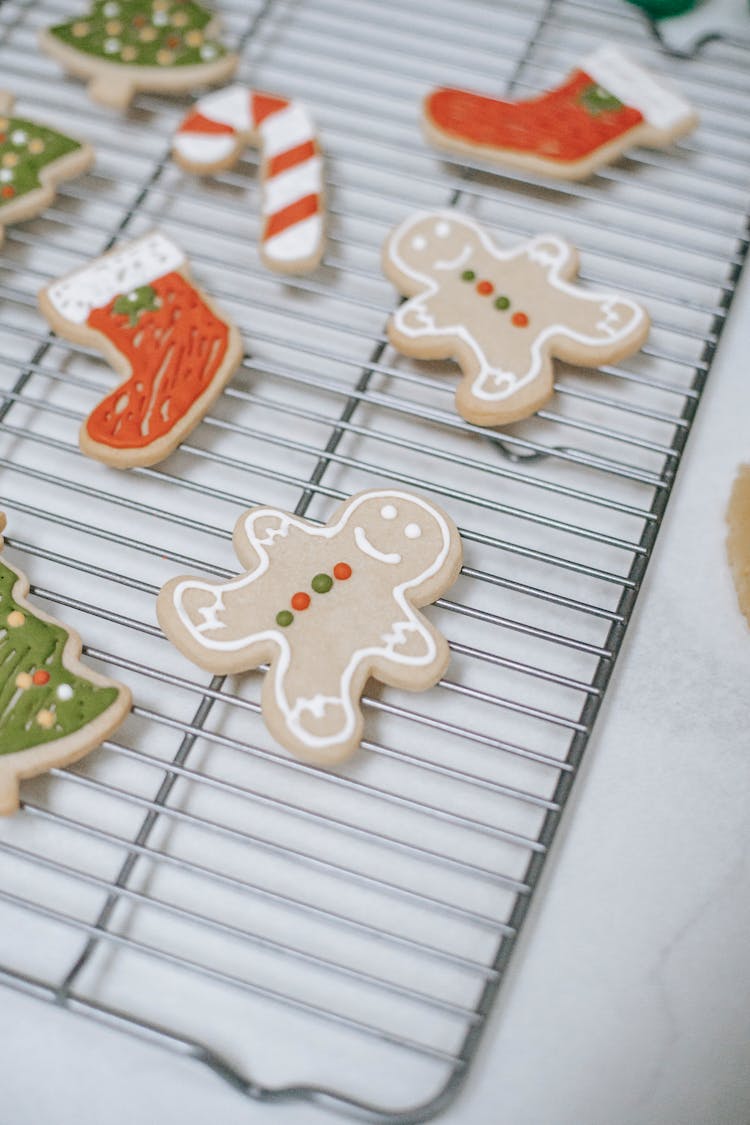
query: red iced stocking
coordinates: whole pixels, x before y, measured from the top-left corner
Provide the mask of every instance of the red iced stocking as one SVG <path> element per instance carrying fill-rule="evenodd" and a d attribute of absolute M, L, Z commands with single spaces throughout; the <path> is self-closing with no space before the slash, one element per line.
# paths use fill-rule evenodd
<path fill-rule="evenodd" d="M 91 412 L 81 431 L 81 444 L 84 451 L 106 462 L 124 466 L 152 464 L 166 456 L 197 423 L 236 367 L 240 353 L 237 331 L 212 308 L 207 298 L 190 282 L 183 253 L 163 236 L 154 233 L 102 258 L 46 289 L 42 303 L 50 321 L 62 334 L 94 344 L 106 353 L 126 379 Z"/>
<path fill-rule="evenodd" d="M 603 47 L 587 58 L 559 87 L 529 100 L 510 102 L 458 89 L 445 88 L 432 91 L 424 102 L 424 122 L 428 138 L 442 148 L 469 153 L 488 159 L 563 178 L 584 178 L 634 144 L 664 145 L 693 127 L 697 119 L 687 102 L 613 47 Z"/>

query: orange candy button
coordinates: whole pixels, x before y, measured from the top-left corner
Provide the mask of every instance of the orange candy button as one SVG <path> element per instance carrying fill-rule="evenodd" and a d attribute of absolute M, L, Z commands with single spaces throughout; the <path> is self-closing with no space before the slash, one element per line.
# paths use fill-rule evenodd
<path fill-rule="evenodd" d="M 292 609 L 299 611 L 306 610 L 310 604 L 310 596 L 304 592 L 298 592 L 293 595 L 291 601 Z"/>
<path fill-rule="evenodd" d="M 334 577 L 338 580 L 343 581 L 349 579 L 352 573 L 352 568 L 346 563 L 340 562 L 335 565 L 333 571 Z"/>
<path fill-rule="evenodd" d="M 38 686 L 44 685 L 50 681 L 50 673 L 43 669 L 39 669 L 33 673 L 33 683 Z"/>
<path fill-rule="evenodd" d="M 511 316 L 511 321 L 514 326 L 521 327 L 526 327 L 530 321 L 528 315 L 523 312 L 516 312 Z"/>
<path fill-rule="evenodd" d="M 490 281 L 482 280 L 477 284 L 476 289 L 480 295 L 490 295 L 494 290 L 494 286 Z"/>

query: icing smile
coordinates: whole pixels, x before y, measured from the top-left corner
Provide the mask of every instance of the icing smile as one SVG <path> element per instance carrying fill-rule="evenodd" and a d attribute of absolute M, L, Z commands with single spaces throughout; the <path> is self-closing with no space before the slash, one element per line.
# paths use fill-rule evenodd
<path fill-rule="evenodd" d="M 355 540 L 358 548 L 364 553 L 376 560 L 388 564 L 399 564 L 402 560 L 401 555 L 397 553 L 384 553 L 379 551 L 368 539 L 364 530 L 361 526 L 357 526 L 354 530 Z"/>
<path fill-rule="evenodd" d="M 470 259 L 472 252 L 472 247 L 468 242 L 454 260 L 436 260 L 434 264 L 434 268 L 442 270 L 449 270 L 461 268 Z"/>

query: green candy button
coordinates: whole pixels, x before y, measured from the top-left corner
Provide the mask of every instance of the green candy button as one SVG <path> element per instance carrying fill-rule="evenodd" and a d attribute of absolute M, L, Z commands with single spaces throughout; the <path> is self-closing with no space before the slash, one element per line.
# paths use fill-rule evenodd
<path fill-rule="evenodd" d="M 329 592 L 333 585 L 333 579 L 328 574 L 320 573 L 313 577 L 311 584 L 313 590 L 317 593 L 323 594 Z"/>
<path fill-rule="evenodd" d="M 282 610 L 276 616 L 276 623 L 282 627 L 287 627 L 293 622 L 294 616 L 289 610 Z"/>
<path fill-rule="evenodd" d="M 498 309 L 503 311 L 508 309 L 510 305 L 510 301 L 508 297 L 504 296 L 499 296 L 494 302 L 494 306 Z"/>
<path fill-rule="evenodd" d="M 475 272 L 472 270 L 465 270 L 461 275 L 462 281 L 470 282 L 474 280 L 476 276 Z"/>

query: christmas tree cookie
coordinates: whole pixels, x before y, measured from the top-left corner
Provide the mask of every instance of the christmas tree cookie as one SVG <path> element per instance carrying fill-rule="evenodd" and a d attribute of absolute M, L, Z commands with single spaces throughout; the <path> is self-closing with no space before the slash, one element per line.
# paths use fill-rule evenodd
<path fill-rule="evenodd" d="M 634 145 L 664 148 L 696 127 L 698 120 L 696 112 L 680 94 L 623 53 L 617 46 L 604 45 L 585 58 L 558 88 L 524 101 L 507 101 L 460 89 L 443 88 L 430 91 L 423 104 L 423 128 L 428 140 L 440 148 L 562 179 L 584 179 Z"/>
<path fill-rule="evenodd" d="M 131 701 L 129 689 L 89 669 L 80 662 L 81 644 L 77 634 L 31 606 L 27 600 L 28 580 L 19 572 L 0 560 L 0 816 L 15 812 L 19 804 L 19 781 L 72 762 L 94 749 L 117 728 L 129 710 Z M 5 516 L 0 512 L 0 534 L 6 525 Z"/>
<path fill-rule="evenodd" d="M 0 90 L 0 245 L 4 239 L 4 226 L 32 217 L 45 209 L 53 201 L 58 183 L 82 174 L 93 164 L 94 152 L 91 147 L 52 129 L 13 115 L 14 97 L 7 92 Z"/>
<path fill-rule="evenodd" d="M 40 308 L 57 334 L 102 352 L 123 379 L 98 405 L 81 426 L 80 445 L 86 454 L 118 468 L 152 465 L 166 457 L 200 421 L 242 360 L 242 341 L 237 329 L 192 282 L 185 253 L 163 234 L 156 230 L 108 253 L 47 286 L 39 295 Z"/>
<path fill-rule="evenodd" d="M 217 38 L 218 19 L 202 5 L 191 0 L 94 0 L 89 13 L 42 31 L 39 45 L 70 73 L 88 79 L 88 92 L 93 101 L 118 109 L 126 109 L 137 91 L 186 92 L 197 86 L 227 81 L 237 67 L 238 57 L 228 51 Z"/>

